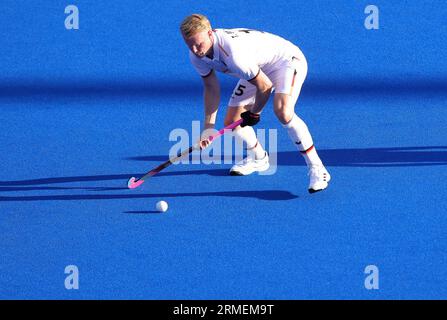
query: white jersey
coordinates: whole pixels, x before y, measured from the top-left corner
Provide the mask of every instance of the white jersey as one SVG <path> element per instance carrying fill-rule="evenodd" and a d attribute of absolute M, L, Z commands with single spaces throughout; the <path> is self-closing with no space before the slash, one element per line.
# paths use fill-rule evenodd
<path fill-rule="evenodd" d="M 300 49 L 292 43 L 278 36 L 265 32 L 254 30 L 237 28 L 239 29 L 217 29 L 213 30 L 214 39 L 213 50 L 213 60 L 205 56 L 200 58 L 190 52 L 190 59 L 192 64 L 198 73 L 203 77 L 209 75 L 213 69 L 245 80 L 250 80 L 256 77 L 261 69 L 266 74 L 271 72 L 285 61 L 289 61 L 293 57 L 300 59 L 305 59 Z"/>

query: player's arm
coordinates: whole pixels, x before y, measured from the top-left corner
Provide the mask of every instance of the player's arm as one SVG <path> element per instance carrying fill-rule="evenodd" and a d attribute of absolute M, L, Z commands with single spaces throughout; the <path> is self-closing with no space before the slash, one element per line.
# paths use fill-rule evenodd
<path fill-rule="evenodd" d="M 253 126 L 257 124 L 260 120 L 260 114 L 267 102 L 270 96 L 273 85 L 269 78 L 265 74 L 261 69 L 260 69 L 256 77 L 248 81 L 257 88 L 255 102 L 251 109 L 241 114 L 241 118 L 243 119 L 242 127 L 247 126 Z"/>
<path fill-rule="evenodd" d="M 220 85 L 217 77 L 213 69 L 208 76 L 202 77 L 203 82 L 204 86 L 204 108 L 205 114 L 204 125 L 204 129 L 214 128 L 214 124 L 215 125 L 218 108 L 220 101 Z"/>
<path fill-rule="evenodd" d="M 270 79 L 266 76 L 264 72 L 260 69 L 256 77 L 248 81 L 255 86 L 256 86 L 257 90 L 255 102 L 251 110 L 252 113 L 258 114 L 262 111 L 266 104 L 270 96 L 273 85 Z"/>
<path fill-rule="evenodd" d="M 205 134 L 207 129 L 214 129 L 217 115 L 218 108 L 220 101 L 220 85 L 217 77 L 213 69 L 210 74 L 202 78 L 204 86 L 204 109 L 205 113 L 204 126 L 204 130 L 202 133 L 201 141 L 199 143 L 201 149 L 206 148 L 211 142 L 207 138 Z"/>

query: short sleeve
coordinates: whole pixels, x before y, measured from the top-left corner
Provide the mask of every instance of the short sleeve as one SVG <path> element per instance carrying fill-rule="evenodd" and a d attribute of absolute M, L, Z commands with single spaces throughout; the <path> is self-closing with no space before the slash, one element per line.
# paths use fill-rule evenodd
<path fill-rule="evenodd" d="M 211 73 L 212 69 L 211 67 L 204 62 L 198 58 L 197 58 L 191 51 L 189 55 L 191 63 L 192 64 L 194 68 L 200 76 L 205 77 L 209 75 Z"/>

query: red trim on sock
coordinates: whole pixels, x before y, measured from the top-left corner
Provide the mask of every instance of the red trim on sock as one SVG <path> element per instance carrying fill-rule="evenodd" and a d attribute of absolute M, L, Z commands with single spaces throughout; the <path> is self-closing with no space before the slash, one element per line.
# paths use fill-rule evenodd
<path fill-rule="evenodd" d="M 302 151 L 299 151 L 303 154 L 306 154 L 311 151 L 314 147 L 314 145 L 311 146 L 311 147 L 306 150 Z"/>
<path fill-rule="evenodd" d="M 257 141 L 254 147 L 250 148 L 246 148 L 246 150 L 252 150 L 256 148 L 258 144 L 259 141 Z"/>

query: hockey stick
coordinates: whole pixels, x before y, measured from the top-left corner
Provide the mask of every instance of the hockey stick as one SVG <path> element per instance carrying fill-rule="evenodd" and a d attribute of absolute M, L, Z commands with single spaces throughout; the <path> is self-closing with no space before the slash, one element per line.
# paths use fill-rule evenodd
<path fill-rule="evenodd" d="M 150 171 L 140 178 L 136 179 L 135 177 L 131 177 L 128 181 L 127 185 L 129 189 L 135 189 L 145 182 L 144 181 L 158 173 L 180 159 L 186 155 L 190 154 L 191 152 L 200 148 L 198 143 L 195 144 L 189 148 L 190 149 L 185 150 L 176 156 L 171 158 Z M 239 120 L 235 122 L 220 130 L 212 136 L 209 137 L 209 139 L 212 143 L 212 141 L 225 133 L 225 130 L 232 130 L 243 122 L 243 119 L 239 119 Z"/>

